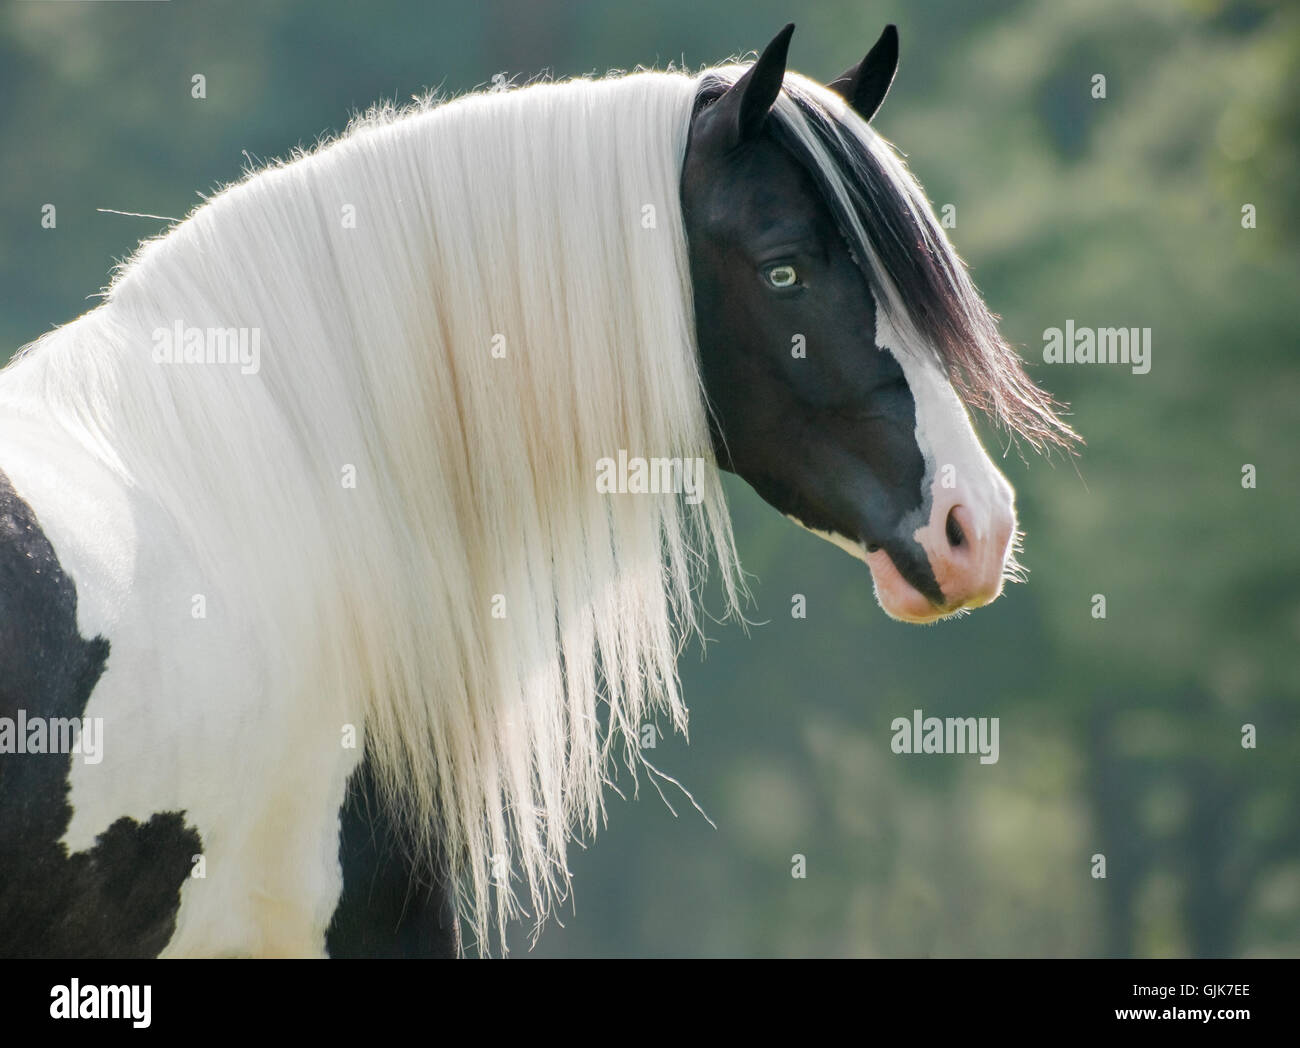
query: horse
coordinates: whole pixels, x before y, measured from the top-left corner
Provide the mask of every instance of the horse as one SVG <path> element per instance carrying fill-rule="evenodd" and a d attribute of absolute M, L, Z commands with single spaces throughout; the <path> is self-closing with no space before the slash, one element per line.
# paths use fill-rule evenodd
<path fill-rule="evenodd" d="M 1041 451 L 1074 440 L 1057 402 L 1028 378 L 900 157 L 870 125 L 898 68 L 898 34 L 890 25 L 862 61 L 826 86 L 787 69 L 789 25 L 751 62 L 530 83 L 370 109 L 335 139 L 247 173 L 134 253 L 92 310 L 26 345 L 0 374 L 0 952 L 9 956 L 450 956 L 502 947 L 509 921 L 544 918 L 571 890 L 566 843 L 599 827 L 612 767 L 653 772 L 638 743 L 647 724 L 687 728 L 675 658 L 700 628 L 701 586 L 715 569 L 728 615 L 747 599 L 719 474 L 735 473 L 772 507 L 866 563 L 884 612 L 919 624 L 988 604 L 1015 572 L 1015 495 L 974 434 L 974 409 Z"/>

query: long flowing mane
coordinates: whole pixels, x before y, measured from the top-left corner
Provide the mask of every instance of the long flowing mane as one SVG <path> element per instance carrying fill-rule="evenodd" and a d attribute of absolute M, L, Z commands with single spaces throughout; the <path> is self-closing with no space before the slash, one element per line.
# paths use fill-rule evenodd
<path fill-rule="evenodd" d="M 211 606 L 245 616 L 268 706 L 291 704 L 294 716 L 317 724 L 322 761 L 338 755 L 340 725 L 360 725 L 389 802 L 402 814 L 416 852 L 447 867 L 470 931 L 482 945 L 521 909 L 539 920 L 568 887 L 565 845 L 574 828 L 596 829 L 615 750 L 635 769 L 641 727 L 658 713 L 686 729 L 674 662 L 696 621 L 692 597 L 710 557 L 720 563 L 729 609 L 741 586 L 720 482 L 711 468 L 698 505 L 679 496 L 598 494 L 595 464 L 610 455 L 712 459 L 697 361 L 679 181 L 697 80 L 681 73 L 645 73 L 540 85 L 368 113 L 336 141 L 249 175 L 135 254 L 91 313 L 35 342 L 11 366 L 4 395 L 11 407 L 39 404 L 143 496 L 159 503 L 193 540 L 206 577 L 183 580 L 178 607 L 202 590 Z M 175 326 L 258 329 L 261 369 L 155 364 L 153 332 Z"/>

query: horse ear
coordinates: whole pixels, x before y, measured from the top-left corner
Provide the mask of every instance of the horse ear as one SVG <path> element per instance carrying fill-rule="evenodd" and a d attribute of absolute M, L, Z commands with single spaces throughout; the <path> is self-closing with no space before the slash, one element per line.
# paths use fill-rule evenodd
<path fill-rule="evenodd" d="M 768 112 L 775 102 L 783 83 L 789 44 L 794 28 L 794 23 L 786 25 L 770 42 L 757 60 L 712 106 L 724 128 L 727 147 L 732 148 L 755 137 L 761 129 Z"/>
<path fill-rule="evenodd" d="M 865 121 L 870 121 L 879 109 L 887 94 L 897 71 L 899 54 L 897 28 L 891 24 L 886 26 L 881 36 L 862 61 L 831 82 L 827 86 L 842 96 Z"/>

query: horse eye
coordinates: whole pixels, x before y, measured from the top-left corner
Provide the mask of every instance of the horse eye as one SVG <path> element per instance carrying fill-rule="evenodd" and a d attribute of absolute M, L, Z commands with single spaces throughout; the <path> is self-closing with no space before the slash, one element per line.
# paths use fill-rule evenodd
<path fill-rule="evenodd" d="M 798 275 L 793 266 L 785 264 L 771 266 L 764 270 L 764 276 L 768 284 L 774 288 L 783 289 L 793 286 L 798 282 Z"/>

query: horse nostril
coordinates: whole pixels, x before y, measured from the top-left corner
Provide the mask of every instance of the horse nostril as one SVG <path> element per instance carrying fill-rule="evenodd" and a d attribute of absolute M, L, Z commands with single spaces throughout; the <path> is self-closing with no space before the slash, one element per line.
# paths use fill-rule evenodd
<path fill-rule="evenodd" d="M 965 536 L 961 526 L 956 516 L 956 506 L 947 515 L 945 530 L 947 539 L 950 546 L 954 548 L 962 546 L 965 541 Z"/>

